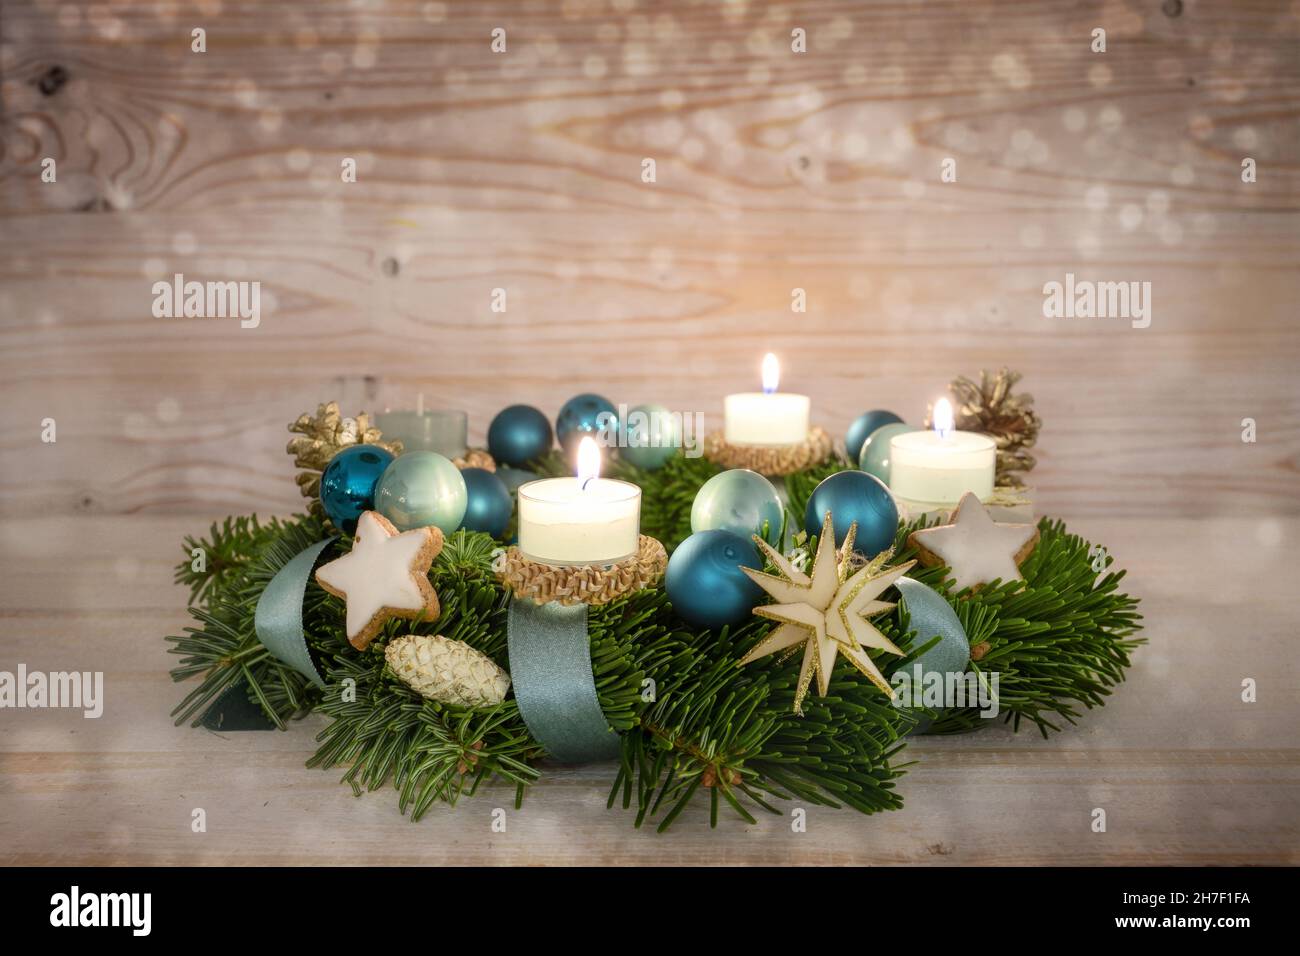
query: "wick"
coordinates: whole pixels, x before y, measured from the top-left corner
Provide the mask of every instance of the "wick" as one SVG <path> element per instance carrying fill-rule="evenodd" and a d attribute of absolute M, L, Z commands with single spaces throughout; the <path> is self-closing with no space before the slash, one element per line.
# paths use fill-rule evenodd
<path fill-rule="evenodd" d="M 587 486 L 596 476 L 588 476 L 580 485 L 580 490 L 585 491 Z"/>

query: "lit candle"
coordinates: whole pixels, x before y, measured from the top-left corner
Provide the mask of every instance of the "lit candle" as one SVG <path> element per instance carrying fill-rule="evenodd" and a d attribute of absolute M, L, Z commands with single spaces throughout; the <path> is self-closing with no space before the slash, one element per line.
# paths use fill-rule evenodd
<path fill-rule="evenodd" d="M 945 507 L 955 505 L 966 492 L 972 492 L 981 499 L 989 497 L 993 490 L 996 464 L 996 445 L 990 437 L 976 433 L 953 430 L 953 410 L 946 397 L 935 404 L 933 416 L 933 430 L 910 432 L 894 436 L 890 443 L 890 487 L 896 496 L 915 506 Z"/>
<path fill-rule="evenodd" d="M 417 397 L 416 410 L 386 411 L 375 416 L 375 424 L 383 434 L 384 440 L 401 440 L 404 451 L 432 451 L 452 459 L 463 457 L 467 449 L 467 414 L 462 410 L 425 410 L 422 392 Z"/>
<path fill-rule="evenodd" d="M 520 551 L 530 560 L 555 565 L 601 565 L 614 563 L 634 556 L 639 550 L 639 521 L 641 488 L 628 482 L 599 478 L 600 448 L 591 437 L 584 437 L 578 447 L 578 476 L 537 480 L 522 485 L 518 491 L 518 538 Z"/>
<path fill-rule="evenodd" d="M 810 400 L 808 396 L 777 392 L 780 370 L 776 356 L 769 352 L 764 358 L 762 366 L 763 391 L 759 393 L 739 393 L 726 396 L 724 402 L 724 439 L 731 445 L 783 446 L 800 444 L 807 440 L 809 432 Z"/>

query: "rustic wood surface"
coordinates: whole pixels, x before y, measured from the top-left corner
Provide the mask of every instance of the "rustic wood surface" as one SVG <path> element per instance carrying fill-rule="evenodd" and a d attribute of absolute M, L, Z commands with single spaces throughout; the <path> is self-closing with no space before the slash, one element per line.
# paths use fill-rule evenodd
<path fill-rule="evenodd" d="M 710 833 L 706 805 L 693 808 L 664 836 L 632 829 L 630 813 L 604 809 L 610 768 L 550 769 L 516 812 L 511 790 L 499 788 L 412 824 L 399 815 L 392 790 L 354 797 L 335 772 L 307 770 L 315 719 L 283 732 L 216 733 L 172 726 L 166 715 L 183 691 L 167 678 L 163 635 L 184 626 L 183 592 L 170 582 L 178 538 L 197 523 L 177 516 L 14 519 L 0 526 L 0 620 L 7 660 L 24 661 L 32 670 L 91 669 L 106 671 L 105 715 L 95 721 L 67 711 L 5 711 L 0 739 L 0 863 L 595 863 L 647 865 L 780 863 L 1300 863 L 1299 660 L 1277 650 L 1294 640 L 1296 572 L 1283 558 L 1284 544 L 1300 533 L 1300 519 L 1215 520 L 1079 518 L 1076 530 L 1108 543 L 1142 601 L 1150 642 L 1109 704 L 1049 740 L 996 726 L 966 737 L 917 740 L 905 753 L 918 762 L 901 781 L 905 809 L 876 816 L 808 807 L 808 832 L 792 833 L 789 817 L 762 816 L 757 827 L 727 818 Z M 1241 702 L 1242 678 L 1258 681 L 1258 702 Z M 191 812 L 206 810 L 208 832 L 191 833 Z M 491 832 L 492 810 L 506 808 L 506 833 Z M 1096 807 L 1107 810 L 1107 832 L 1090 829 Z"/>
<path fill-rule="evenodd" d="M 0 668 L 106 670 L 109 708 L 98 722 L 59 712 L 0 711 L 0 862 L 948 862 L 1297 862 L 1300 801 L 1294 556 L 1300 531 L 1300 328 L 1300 121 L 1300 6 L 1279 0 L 750 4 L 663 2 L 72 3 L 2 0 L 0 17 Z M 916 422 L 952 376 L 1007 364 L 1023 370 L 1046 423 L 1034 476 L 1040 510 L 1067 516 L 1130 566 L 1152 640 L 1111 705 L 1049 741 L 996 728 L 968 738 L 917 741 L 904 811 L 872 818 L 812 808 L 806 835 L 777 818 L 711 835 L 699 813 L 659 839 L 604 808 L 603 769 L 551 772 L 500 835 L 488 828 L 494 794 L 407 825 L 386 793 L 355 800 L 333 775 L 303 769 L 313 732 L 216 735 L 167 723 L 176 695 L 161 637 L 186 623 L 170 573 L 180 536 L 227 512 L 284 513 L 298 506 L 283 426 L 300 412 L 336 396 L 350 409 L 415 403 L 466 408 L 477 441 L 499 407 L 525 401 L 552 413 L 577 390 L 719 416 L 722 394 L 756 385 L 759 356 L 770 348 L 834 435 L 863 409 L 889 406 Z M 179 271 L 189 279 L 261 281 L 263 323 L 153 317 L 151 285 Z M 1153 321 L 1043 318 L 1043 286 L 1065 277 L 1153 283 Z M 1259 680 L 1259 703 L 1240 703 L 1241 678 Z M 192 808 L 208 811 L 208 834 L 189 832 Z M 807 29 L 808 53 L 790 52 L 793 28 Z M 1107 834 L 1088 827 L 1096 806 L 1109 811 Z M 1240 441 L 1245 417 L 1258 419 L 1259 442 Z M 1258 182 L 1241 182 L 1242 158 L 1258 161 Z M 1093 28 L 1107 29 L 1107 52 L 1089 51 Z M 944 158 L 957 160 L 957 183 L 939 182 Z M 790 312 L 793 288 L 807 290 L 807 313 Z M 507 52 L 490 52 L 493 28 L 507 29 Z M 207 53 L 190 52 L 193 28 L 206 29 Z M 40 182 L 43 158 L 57 161 L 57 183 Z M 343 159 L 357 160 L 358 182 L 340 181 Z M 656 159 L 657 182 L 641 182 L 642 159 Z M 45 418 L 57 421 L 57 443 L 39 441 Z M 507 290 L 508 312 L 490 310 L 495 288 Z"/>
<path fill-rule="evenodd" d="M 782 355 L 788 388 L 812 394 L 817 418 L 838 436 L 858 412 L 883 405 L 916 422 L 952 376 L 1006 363 L 1023 370 L 1047 423 L 1036 480 L 1046 508 L 1096 514 L 1294 513 L 1300 508 L 1298 363 L 1300 11 L 1281 0 L 1202 2 L 653 3 L 161 3 L 79 5 L 6 0 L 0 8 L 4 132 L 0 171 L 0 440 L 6 453 L 0 503 L 6 514 L 285 510 L 295 503 L 281 455 L 285 423 L 326 397 L 366 405 L 428 403 L 467 408 L 477 438 L 500 407 L 523 400 L 552 413 L 579 389 L 719 416 L 724 392 L 754 387 L 763 350 Z M 178 272 L 192 279 L 262 281 L 264 317 L 257 330 L 228 319 L 154 319 L 151 284 Z M 1044 319 L 1042 286 L 1065 277 L 1153 282 L 1151 328 L 1134 330 L 1125 319 Z M 44 417 L 58 421 L 58 446 L 37 444 Z M 1242 418 L 1259 420 L 1259 444 L 1240 442 Z M 40 160 L 57 160 L 58 183 L 40 183 Z M 1241 182 L 1242 157 L 1259 162 L 1258 183 Z M 808 313 L 791 314 L 791 289 L 806 289 Z M 943 158 L 957 160 L 957 183 L 938 181 Z M 790 52 L 794 27 L 808 31 L 808 53 Z M 492 28 L 507 29 L 507 52 L 490 52 Z M 657 182 L 641 183 L 641 159 L 657 159 Z M 1107 28 L 1107 52 L 1090 52 L 1090 32 Z M 192 28 L 206 29 L 207 53 L 190 52 Z M 341 182 L 342 159 L 357 159 L 358 182 Z M 507 290 L 507 313 L 491 312 L 492 289 Z"/>

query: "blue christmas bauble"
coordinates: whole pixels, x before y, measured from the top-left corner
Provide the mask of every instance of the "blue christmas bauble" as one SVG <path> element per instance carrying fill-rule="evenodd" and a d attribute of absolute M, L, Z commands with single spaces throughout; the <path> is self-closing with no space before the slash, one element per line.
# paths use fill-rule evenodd
<path fill-rule="evenodd" d="M 692 506 L 690 519 L 692 532 L 719 529 L 732 532 L 747 540 L 753 535 L 763 536 L 770 543 L 778 542 L 781 531 L 782 506 L 776 490 L 767 478 L 749 469 L 731 469 L 711 477 L 698 490 Z"/>
<path fill-rule="evenodd" d="M 681 443 L 681 417 L 673 415 L 663 405 L 643 404 L 628 410 L 626 418 L 621 427 L 620 457 L 636 467 L 646 470 L 656 470 L 676 455 Z"/>
<path fill-rule="evenodd" d="M 337 528 L 349 534 L 355 531 L 358 519 L 363 512 L 374 508 L 376 486 L 385 470 L 395 458 L 390 452 L 373 444 L 355 444 L 342 449 L 327 464 L 320 481 L 320 501 L 326 513 Z"/>
<path fill-rule="evenodd" d="M 597 394 L 584 393 L 569 399 L 561 408 L 556 420 L 556 435 L 562 447 L 568 452 L 572 452 L 583 436 L 590 435 L 603 445 L 610 442 L 600 441 L 603 432 L 606 437 L 613 438 L 617 436 L 619 426 L 616 407 L 607 399 Z"/>
<path fill-rule="evenodd" d="M 888 486 L 890 481 L 890 442 L 894 436 L 916 430 L 902 423 L 892 423 L 881 426 L 871 433 L 862 445 L 858 455 L 859 469 L 878 478 Z"/>
<path fill-rule="evenodd" d="M 762 596 L 763 591 L 740 570 L 741 564 L 759 571 L 764 566 L 753 542 L 730 532 L 716 529 L 693 533 L 678 546 L 669 560 L 665 577 L 666 592 L 678 616 L 691 625 L 715 629 L 747 619 Z"/>
<path fill-rule="evenodd" d="M 929 586 L 908 577 L 900 577 L 896 583 L 909 618 L 909 626 L 915 633 L 911 646 L 919 647 L 928 643 L 937 635 L 941 640 L 899 671 L 905 675 L 912 706 L 923 706 L 926 685 L 929 674 L 941 675 L 945 689 L 948 685 L 946 674 L 964 674 L 970 659 L 969 639 L 959 618 L 947 600 Z M 931 723 L 927 717 L 913 731 L 924 733 Z M 956 702 L 947 702 L 946 707 Z"/>
<path fill-rule="evenodd" d="M 468 530 L 483 532 L 500 539 L 508 527 L 512 511 L 513 500 L 505 484 L 495 473 L 479 468 L 465 468 L 460 471 L 467 490 L 467 506 L 460 526 Z"/>
<path fill-rule="evenodd" d="M 878 478 L 860 471 L 845 471 L 830 475 L 815 488 L 808 501 L 805 513 L 805 530 L 810 534 L 820 534 L 826 512 L 833 515 L 833 527 L 837 546 L 842 545 L 851 524 L 857 523 L 855 550 L 870 558 L 892 546 L 897 530 L 899 517 L 896 505 L 888 489 Z"/>
<path fill-rule="evenodd" d="M 540 410 L 528 405 L 512 405 L 499 412 L 490 423 L 487 435 L 488 451 L 497 463 L 519 467 L 541 458 L 552 448 L 553 437 L 550 422 Z"/>
<path fill-rule="evenodd" d="M 376 509 L 402 532 L 416 527 L 437 526 L 447 535 L 460 526 L 467 508 L 467 485 L 458 468 L 446 457 L 431 451 L 412 451 L 404 454 L 393 460 L 381 477 L 375 491 Z"/>
<path fill-rule="evenodd" d="M 845 441 L 846 453 L 855 466 L 859 465 L 858 455 L 866 439 L 878 428 L 887 424 L 902 423 L 903 419 L 894 413 L 886 410 L 872 410 L 864 413 L 856 418 L 847 431 Z"/>

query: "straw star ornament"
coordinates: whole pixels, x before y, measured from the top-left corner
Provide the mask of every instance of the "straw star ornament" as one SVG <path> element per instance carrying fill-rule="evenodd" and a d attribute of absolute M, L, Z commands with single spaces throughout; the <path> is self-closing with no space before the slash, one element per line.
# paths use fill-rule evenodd
<path fill-rule="evenodd" d="M 802 644 L 804 655 L 795 697 L 794 712 L 802 715 L 802 702 L 815 678 L 819 695 L 826 696 L 838 654 L 843 654 L 854 666 L 892 699 L 895 693 L 867 652 L 868 647 L 901 656 L 905 653 L 866 619 L 893 609 L 897 604 L 878 600 L 879 596 L 916 563 L 912 561 L 882 571 L 877 560 L 854 571 L 851 560 L 857 525 L 851 525 L 842 548 L 835 549 L 832 518 L 826 515 L 810 575 L 797 570 L 790 561 L 756 535 L 754 540 L 780 574 L 773 575 L 743 567 L 742 571 L 778 603 L 755 607 L 754 614 L 780 623 L 739 662 L 743 665 L 779 651 L 795 652 Z"/>

